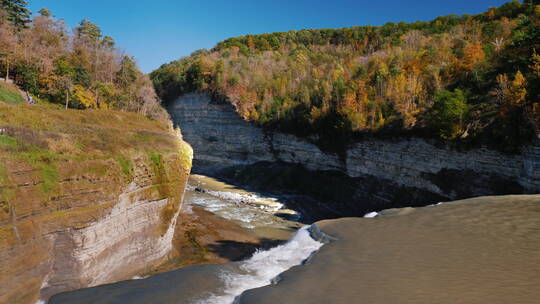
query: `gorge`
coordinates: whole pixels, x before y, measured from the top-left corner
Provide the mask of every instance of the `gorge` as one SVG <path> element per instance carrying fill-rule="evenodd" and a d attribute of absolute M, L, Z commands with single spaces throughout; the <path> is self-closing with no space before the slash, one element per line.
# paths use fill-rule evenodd
<path fill-rule="evenodd" d="M 524 148 L 521 154 L 505 154 L 486 148 L 474 148 L 467 150 L 460 150 L 419 138 L 378 139 L 371 138 L 352 144 L 344 157 L 323 152 L 315 144 L 292 135 L 263 129 L 242 119 L 230 104 L 217 101 L 202 93 L 190 93 L 179 97 L 168 105 L 173 121 L 183 130 L 184 138 L 195 148 L 194 165 L 195 172 L 214 174 L 270 191 L 285 187 L 281 192 L 290 191 L 294 193 L 313 194 L 315 201 L 304 200 L 297 208 L 313 215 L 315 219 L 349 216 L 361 216 L 366 213 L 394 207 L 419 206 L 476 196 L 529 193 L 538 193 L 540 189 L 540 146 L 534 145 Z M 310 180 L 305 187 L 299 186 L 303 182 L 293 177 L 295 185 L 278 181 L 286 174 L 291 174 L 290 167 L 299 169 L 302 174 L 290 175 Z M 327 193 L 324 197 L 315 192 L 319 186 Z M 334 185 L 319 185 L 331 180 Z M 256 178 L 264 180 L 265 184 L 258 183 Z M 339 183 L 352 185 L 343 188 Z M 253 171 L 259 171 L 259 175 L 252 175 Z"/>
<path fill-rule="evenodd" d="M 315 223 L 301 229 L 285 244 L 255 253 L 252 257 L 239 262 L 188 267 L 137 280 L 133 280 L 60 294 L 52 298 L 50 303 L 121 303 L 127 301 L 138 304 L 153 301 L 161 303 L 252 303 L 348 303 L 353 299 L 365 298 L 377 304 L 400 300 L 409 303 L 427 303 L 436 297 L 442 303 L 453 303 L 457 298 L 477 300 L 481 303 L 503 303 L 507 300 L 520 298 L 525 303 L 535 298 L 534 279 L 527 281 L 538 262 L 533 244 L 537 243 L 535 214 L 538 204 L 538 195 L 485 197 L 490 194 L 539 193 L 538 147 L 530 146 L 520 155 L 510 155 L 487 149 L 458 150 L 434 144 L 420 138 L 407 138 L 396 140 L 368 140 L 354 144 L 344 159 L 323 152 L 315 145 L 291 135 L 264 130 L 241 119 L 231 105 L 217 102 L 202 93 L 191 93 L 178 98 L 169 108 L 173 120 L 183 131 L 183 138 L 194 147 L 193 172 L 224 177 L 235 185 L 228 195 L 204 184 L 209 182 L 195 174 L 196 180 L 205 182 L 193 184 L 191 189 L 210 196 L 227 197 L 245 187 L 264 190 L 275 194 L 279 201 L 301 214 L 303 222 Z M 357 188 L 351 196 L 318 196 L 317 192 L 291 187 L 277 191 L 273 182 L 280 187 L 282 175 L 291 178 L 292 182 L 317 188 L 331 177 L 333 183 L 337 180 L 352 183 Z M 253 197 L 232 199 L 234 210 L 202 201 L 194 204 L 230 218 L 230 211 L 242 217 Z M 479 291 L 469 290 L 461 281 L 462 276 L 478 282 Z M 501 248 L 511 256 L 495 254 L 487 259 L 483 250 L 498 251 L 490 246 Z M 330 184 L 321 190 L 337 194 L 342 188 L 335 184 Z M 470 196 L 479 198 L 454 202 L 440 203 Z M 415 273 L 420 276 L 411 284 L 410 273 Z M 377 218 L 341 218 L 349 216 L 361 216 L 368 212 L 365 216 Z M 291 252 L 301 253 L 298 246 L 309 251 L 297 256 Z M 415 292 L 415 284 L 422 285 L 422 292 Z M 377 188 L 357 186 L 368 182 Z M 358 282 L 366 282 L 362 289 L 356 288 Z M 327 280 L 319 280 L 320 273 L 325 273 Z M 311 290 L 312 297 L 306 297 L 305 290 Z M 392 273 L 392 281 L 387 281 L 387 273 Z M 512 266 L 504 266 L 505 261 L 512 261 Z M 484 294 L 485 290 L 493 290 L 490 295 Z M 336 217 L 341 219 L 316 221 Z M 248 226 L 257 222 L 249 219 Z M 191 198 L 186 204 L 197 202 Z"/>
<path fill-rule="evenodd" d="M 357 3 L 353 1 L 223 2 L 157 1 L 153 3 L 60 1 L 38 10 L 39 0 L 1 0 L 0 9 L 0 304 L 327 304 L 537 303 L 540 298 L 540 51 L 540 3 L 536 0 L 512 0 L 489 8 L 477 1 Z M 134 50 L 147 52 L 140 62 L 117 46 L 109 31 Z M 87 19 L 72 23 L 83 12 L 93 18 L 108 16 L 103 29 Z M 178 58 L 180 54 L 211 43 L 215 45 Z"/>

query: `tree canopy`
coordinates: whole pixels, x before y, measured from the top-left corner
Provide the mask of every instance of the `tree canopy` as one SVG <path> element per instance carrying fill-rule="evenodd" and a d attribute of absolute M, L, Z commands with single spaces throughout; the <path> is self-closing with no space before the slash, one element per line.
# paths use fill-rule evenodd
<path fill-rule="evenodd" d="M 442 16 L 428 22 L 390 23 L 380 26 L 360 26 L 338 29 L 305 30 L 234 37 L 219 43 L 211 50 L 200 50 L 187 57 L 166 64 L 150 74 L 157 91 L 164 101 L 169 101 L 186 92 L 203 91 L 233 104 L 242 117 L 266 127 L 293 133 L 311 139 L 330 151 L 341 150 L 356 137 L 372 134 L 388 135 L 408 133 L 437 138 L 449 142 L 494 145 L 504 150 L 513 151 L 535 139 L 540 129 L 540 55 L 540 7 L 536 1 L 519 2 L 515 0 L 477 15 Z"/>
<path fill-rule="evenodd" d="M 70 33 L 62 21 L 54 18 L 50 10 L 44 8 L 30 21 L 26 0 L 0 0 L 0 76 L 13 79 L 16 84 L 39 99 L 61 104 L 74 108 L 111 108 L 137 112 L 156 117 L 166 117 L 166 113 L 162 107 L 149 78 L 139 70 L 134 59 L 116 49 L 113 38 L 104 34 L 99 26 L 86 19 L 81 21 Z"/>
<path fill-rule="evenodd" d="M 23 0 L 0 0 L 0 10 L 4 13 L 4 17 L 10 22 L 18 29 L 25 28 L 30 21 L 30 16 L 31 12 L 27 7 L 27 1 Z"/>

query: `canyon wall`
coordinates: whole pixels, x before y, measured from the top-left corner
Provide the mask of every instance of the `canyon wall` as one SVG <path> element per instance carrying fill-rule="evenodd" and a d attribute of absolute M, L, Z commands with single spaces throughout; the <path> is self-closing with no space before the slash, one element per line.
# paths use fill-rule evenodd
<path fill-rule="evenodd" d="M 43 191 L 44 180 L 37 169 L 23 161 L 11 160 L 4 164 L 9 183 L 0 183 L 2 194 L 0 201 L 5 210 L 0 212 L 0 303 L 34 303 L 39 299 L 46 299 L 55 293 L 128 279 L 165 258 L 171 249 L 174 229 L 191 164 L 192 151 L 188 145 L 180 141 L 178 146 L 182 151 L 161 152 L 159 157 L 151 157 L 143 153 L 130 158 L 131 170 L 125 170 L 119 162 L 106 157 L 87 160 L 63 160 L 59 166 L 58 181 L 54 191 Z"/>
<path fill-rule="evenodd" d="M 346 153 L 346 159 L 341 159 L 335 155 L 322 152 L 316 145 L 291 135 L 266 131 L 249 122 L 244 121 L 230 104 L 212 100 L 209 96 L 199 93 L 191 93 L 181 96 L 169 105 L 169 111 L 175 123 L 182 128 L 185 140 L 191 144 L 196 152 L 194 162 L 194 170 L 206 173 L 216 172 L 226 167 L 253 164 L 259 162 L 282 162 L 302 165 L 309 170 L 320 171 L 332 170 L 341 172 L 354 179 L 371 182 L 375 180 L 380 184 L 390 185 L 392 189 L 401 189 L 407 192 L 415 191 L 433 194 L 427 201 L 437 199 L 456 199 L 483 195 L 521 193 L 540 193 L 540 146 L 526 147 L 520 155 L 508 155 L 484 148 L 460 151 L 444 146 L 436 145 L 419 138 L 412 138 L 396 140 L 383 140 L 371 139 L 356 143 Z M 401 191 L 388 191 L 379 189 L 381 193 L 371 193 L 370 197 L 375 200 L 387 196 L 381 200 L 390 202 L 399 198 Z"/>

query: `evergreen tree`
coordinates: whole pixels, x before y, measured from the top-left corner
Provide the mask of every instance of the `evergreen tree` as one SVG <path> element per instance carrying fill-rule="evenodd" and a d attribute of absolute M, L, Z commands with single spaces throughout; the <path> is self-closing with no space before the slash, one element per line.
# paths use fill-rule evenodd
<path fill-rule="evenodd" d="M 126 88 L 133 84 L 136 81 L 138 72 L 135 61 L 132 57 L 128 56 L 124 56 L 120 64 L 120 70 L 117 72 L 116 77 L 117 82 L 122 88 Z"/>
<path fill-rule="evenodd" d="M 95 24 L 90 21 L 86 19 L 85 19 L 80 22 L 79 26 L 75 28 L 78 38 L 80 38 L 84 37 L 93 41 L 98 41 L 101 39 L 102 35 L 101 29 Z"/>
<path fill-rule="evenodd" d="M 42 8 L 38 11 L 41 16 L 46 17 L 52 17 L 52 14 L 50 10 L 46 8 Z"/>
<path fill-rule="evenodd" d="M 27 1 L 23 0 L 0 0 L 0 6 L 1 10 L 5 11 L 6 15 L 5 18 L 14 25 L 17 29 L 26 28 L 30 20 L 30 15 L 31 13 L 26 6 L 27 6 Z"/>

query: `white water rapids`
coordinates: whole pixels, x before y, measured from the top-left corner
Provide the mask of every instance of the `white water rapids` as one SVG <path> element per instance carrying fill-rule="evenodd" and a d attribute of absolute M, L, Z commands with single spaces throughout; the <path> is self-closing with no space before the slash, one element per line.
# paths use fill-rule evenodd
<path fill-rule="evenodd" d="M 223 218 L 237 222 L 240 226 L 250 229 L 267 227 L 279 229 L 288 229 L 294 227 L 300 227 L 294 219 L 299 218 L 299 214 L 292 210 L 286 209 L 282 203 L 277 198 L 246 191 L 212 178 L 200 175 L 192 174 L 190 177 L 189 185 L 186 190 L 186 206 L 189 210 L 189 205 L 198 206 Z M 287 220 L 277 215 L 286 215 L 293 221 Z"/>
<path fill-rule="evenodd" d="M 324 244 L 313 239 L 310 234 L 308 225 L 298 230 L 288 242 L 282 245 L 263 251 L 258 251 L 250 258 L 239 263 L 238 272 L 226 271 L 221 271 L 220 278 L 224 281 L 226 288 L 219 294 L 211 294 L 210 296 L 197 300 L 195 304 L 229 304 L 234 303 L 236 297 L 247 290 L 256 288 L 271 284 L 278 275 L 294 266 L 302 264 L 311 254 L 319 249 Z"/>

